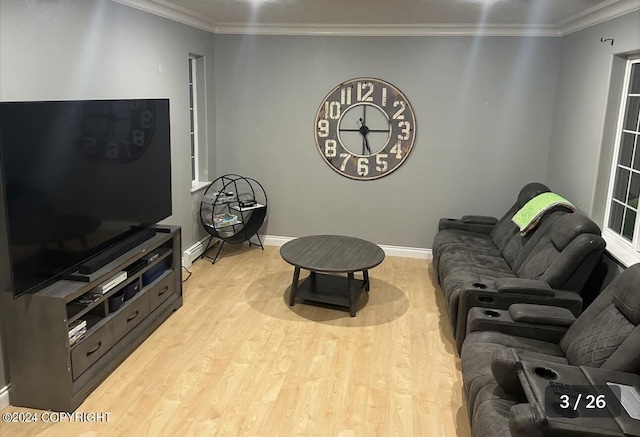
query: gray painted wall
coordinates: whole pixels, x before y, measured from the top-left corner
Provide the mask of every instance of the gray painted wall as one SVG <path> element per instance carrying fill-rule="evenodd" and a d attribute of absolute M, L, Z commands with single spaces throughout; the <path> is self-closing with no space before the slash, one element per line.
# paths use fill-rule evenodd
<path fill-rule="evenodd" d="M 217 174 L 238 173 L 262 181 L 270 199 L 268 223 L 263 232 L 270 235 L 293 236 L 323 233 L 339 233 L 365 238 L 380 244 L 425 248 L 431 247 L 439 217 L 473 213 L 496 215 L 510 207 L 524 183 L 545 180 L 560 54 L 560 39 L 548 38 L 484 37 L 299 37 L 215 35 L 215 80 L 217 135 Z M 314 116 L 322 99 L 332 88 L 347 79 L 366 75 L 386 80 L 402 90 L 413 105 L 418 123 L 417 141 L 411 156 L 397 172 L 376 181 L 354 181 L 338 175 L 323 161 L 314 143 Z"/>
<path fill-rule="evenodd" d="M 190 27 L 105 0 L 67 0 L 63 1 L 37 0 L 24 1 L 0 0 L 0 101 L 127 98 L 170 98 L 173 214 L 166 222 L 182 225 L 183 247 L 187 247 L 200 237 L 200 231 L 192 212 L 190 160 L 188 98 L 188 54 L 193 53 L 205 56 L 209 85 L 207 89 L 209 162 L 210 168 L 215 168 L 215 147 L 213 77 L 213 35 Z M 0 361 L 0 389 L 7 384 L 7 376 Z"/>
<path fill-rule="evenodd" d="M 615 136 L 615 124 L 617 122 L 621 80 L 625 69 L 620 57 L 629 52 L 640 50 L 640 10 L 600 24 L 562 38 L 562 56 L 547 175 L 547 182 L 551 188 L 561 193 L 601 225 L 604 214 L 605 203 Z M 614 39 L 614 45 L 600 42 L 601 37 Z"/>

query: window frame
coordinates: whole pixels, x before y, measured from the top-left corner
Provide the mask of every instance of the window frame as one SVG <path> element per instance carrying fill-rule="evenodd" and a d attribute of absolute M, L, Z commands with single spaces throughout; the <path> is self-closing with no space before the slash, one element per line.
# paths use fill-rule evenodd
<path fill-rule="evenodd" d="M 189 110 L 189 127 L 191 186 L 191 192 L 195 192 L 209 185 L 208 178 L 207 156 L 206 145 L 206 108 L 204 94 L 204 68 L 204 56 L 189 53 L 188 59 L 188 88 Z"/>
<path fill-rule="evenodd" d="M 609 227 L 613 202 L 621 204 L 626 208 L 632 208 L 628 198 L 624 204 L 614 199 L 615 185 L 619 167 L 626 168 L 626 166 L 619 164 L 622 145 L 623 135 L 627 130 L 635 135 L 634 145 L 632 151 L 632 160 L 629 170 L 629 179 L 627 183 L 627 196 L 630 189 L 633 173 L 640 173 L 640 170 L 633 170 L 636 153 L 636 148 L 640 148 L 640 116 L 634 132 L 624 128 L 627 112 L 627 104 L 630 96 L 638 97 L 640 94 L 630 94 L 632 67 L 636 65 L 640 66 L 640 54 L 627 57 L 623 82 L 623 88 L 620 100 L 613 155 L 610 171 L 602 233 L 607 243 L 607 250 L 616 258 L 626 266 L 640 262 L 640 224 L 639 207 L 635 207 L 636 215 L 633 227 L 633 237 L 631 241 L 623 237 L 624 229 L 624 216 L 620 234 Z"/>

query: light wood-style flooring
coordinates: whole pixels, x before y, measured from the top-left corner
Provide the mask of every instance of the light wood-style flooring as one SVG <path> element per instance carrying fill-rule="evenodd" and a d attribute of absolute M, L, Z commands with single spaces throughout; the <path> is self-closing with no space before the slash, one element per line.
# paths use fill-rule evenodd
<path fill-rule="evenodd" d="M 436 287 L 429 261 L 388 256 L 381 265 L 370 271 L 371 291 L 361 302 L 366 302 L 353 319 L 345 312 L 301 304 L 289 307 L 287 303 L 293 268 L 280 258 L 278 247 L 227 246 L 215 266 L 205 259 L 193 264 L 191 278 L 183 284 L 184 306 L 174 314 L 89 396 L 77 411 L 111 413 L 108 423 L 50 423 L 0 424 L 0 436 L 75 436 L 79 435 L 172 436 L 396 436 L 470 436 L 459 359 L 456 354 L 441 290 Z M 41 412 L 41 411 L 10 406 L 1 412 Z"/>

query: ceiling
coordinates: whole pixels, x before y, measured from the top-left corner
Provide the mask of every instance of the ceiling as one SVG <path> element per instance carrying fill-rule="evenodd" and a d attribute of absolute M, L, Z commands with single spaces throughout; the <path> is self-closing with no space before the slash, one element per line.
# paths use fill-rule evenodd
<path fill-rule="evenodd" d="M 559 36 L 640 8 L 640 0 L 113 0 L 118 2 L 217 33 L 300 34 L 365 34 L 369 35 L 466 34 L 521 34 Z"/>

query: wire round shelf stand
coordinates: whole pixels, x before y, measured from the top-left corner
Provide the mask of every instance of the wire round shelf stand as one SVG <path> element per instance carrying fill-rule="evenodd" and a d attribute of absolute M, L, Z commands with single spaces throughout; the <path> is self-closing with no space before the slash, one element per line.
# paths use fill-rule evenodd
<path fill-rule="evenodd" d="M 234 174 L 226 174 L 215 179 L 203 192 L 200 203 L 200 217 L 202 225 L 209 235 L 206 247 L 201 256 L 211 260 L 212 264 L 216 262 L 224 243 L 237 244 L 247 242 L 251 245 L 259 246 L 263 251 L 264 247 L 258 232 L 266 217 L 267 207 L 267 195 L 262 185 L 255 179 Z M 214 257 L 205 255 L 214 242 L 214 238 L 221 242 Z M 251 241 L 254 236 L 258 243 Z"/>

